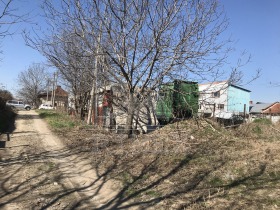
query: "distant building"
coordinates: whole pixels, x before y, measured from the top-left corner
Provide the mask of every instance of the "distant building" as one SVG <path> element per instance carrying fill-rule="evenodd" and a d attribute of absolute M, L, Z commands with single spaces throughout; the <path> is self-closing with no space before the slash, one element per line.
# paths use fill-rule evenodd
<path fill-rule="evenodd" d="M 262 118 L 267 118 L 271 120 L 273 122 L 278 122 L 280 119 L 280 104 L 279 102 L 269 103 L 263 103 L 259 102 L 255 104 L 253 104 L 251 105 L 250 114 L 251 119 Z"/>
<path fill-rule="evenodd" d="M 93 109 L 92 118 L 92 122 L 98 125 L 103 127 L 112 129 L 116 128 L 117 133 L 118 132 L 124 131 L 127 119 L 127 111 L 128 101 L 121 86 L 116 84 L 113 84 L 99 89 L 98 94 L 99 94 L 98 101 L 97 113 L 95 114 Z M 152 92 L 146 96 L 146 99 L 138 103 L 133 120 L 133 129 L 137 130 L 143 133 L 146 133 L 154 129 L 158 124 L 155 113 L 155 103 L 156 93 Z M 94 118 L 96 114 L 97 119 Z"/>
<path fill-rule="evenodd" d="M 244 109 L 246 114 L 250 113 L 249 112 L 250 90 L 231 84 L 227 81 L 222 81 L 220 82 L 213 82 L 199 85 L 199 112 L 201 115 L 216 116 L 222 115 L 239 114 L 244 114 Z"/>
<path fill-rule="evenodd" d="M 54 93 L 54 106 L 56 107 L 60 107 L 62 108 L 67 107 L 68 101 L 68 92 L 67 92 L 60 87 L 62 86 L 57 86 Z M 42 104 L 51 104 L 52 96 L 52 91 L 44 91 L 46 92 L 41 92 L 38 96 Z"/>

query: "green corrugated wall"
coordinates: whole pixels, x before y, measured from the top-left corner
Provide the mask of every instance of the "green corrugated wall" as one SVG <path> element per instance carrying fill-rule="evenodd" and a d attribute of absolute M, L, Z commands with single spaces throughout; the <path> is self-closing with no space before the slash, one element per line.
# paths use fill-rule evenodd
<path fill-rule="evenodd" d="M 174 82 L 161 85 L 159 92 L 159 97 L 157 102 L 156 113 L 159 121 L 168 123 L 171 120 L 175 118 L 188 118 L 197 115 L 198 107 L 198 84 L 195 82 L 183 81 L 179 80 L 175 80 Z"/>

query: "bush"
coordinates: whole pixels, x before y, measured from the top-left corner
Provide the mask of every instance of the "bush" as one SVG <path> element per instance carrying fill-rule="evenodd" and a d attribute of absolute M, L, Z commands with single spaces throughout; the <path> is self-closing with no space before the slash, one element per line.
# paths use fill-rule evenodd
<path fill-rule="evenodd" d="M 13 125 L 16 115 L 16 113 L 15 113 L 8 107 L 7 107 L 2 110 L 0 110 L 0 133 L 7 132 L 11 129 L 13 129 L 14 126 Z"/>
<path fill-rule="evenodd" d="M 1 97 L 0 98 L 0 111 L 5 109 L 5 105 L 6 107 L 4 99 Z"/>
<path fill-rule="evenodd" d="M 4 100 L 4 103 L 9 100 L 12 100 L 13 99 L 13 95 L 7 90 L 0 89 L 0 97 L 3 102 Z"/>

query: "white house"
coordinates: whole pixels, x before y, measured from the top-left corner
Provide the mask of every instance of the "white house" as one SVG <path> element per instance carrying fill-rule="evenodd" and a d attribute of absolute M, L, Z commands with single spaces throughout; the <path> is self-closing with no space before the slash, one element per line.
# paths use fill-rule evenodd
<path fill-rule="evenodd" d="M 199 85 L 199 110 L 198 112 L 202 115 L 214 116 L 224 118 L 228 118 L 234 114 L 238 114 L 243 113 L 247 114 L 249 111 L 250 91 L 241 87 L 231 84 L 227 81 L 223 81 L 219 82 L 213 82 Z"/>

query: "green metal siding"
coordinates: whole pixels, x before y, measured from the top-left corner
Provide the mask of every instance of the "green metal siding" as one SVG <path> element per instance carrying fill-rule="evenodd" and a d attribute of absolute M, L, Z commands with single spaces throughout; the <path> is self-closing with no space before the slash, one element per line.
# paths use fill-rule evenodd
<path fill-rule="evenodd" d="M 162 85 L 159 91 L 159 95 L 156 108 L 156 114 L 158 118 L 159 119 L 163 121 L 171 121 L 169 120 L 173 118 L 173 92 L 174 88 L 173 84 L 164 84 L 166 85 Z"/>
<path fill-rule="evenodd" d="M 160 88 L 159 93 L 159 98 L 157 102 L 156 113 L 159 121 L 164 122 L 168 122 L 175 118 L 188 118 L 197 115 L 198 107 L 198 85 L 196 82 L 192 82 L 176 80 L 172 83 L 163 84 Z"/>

